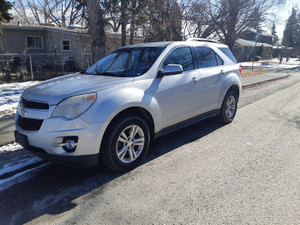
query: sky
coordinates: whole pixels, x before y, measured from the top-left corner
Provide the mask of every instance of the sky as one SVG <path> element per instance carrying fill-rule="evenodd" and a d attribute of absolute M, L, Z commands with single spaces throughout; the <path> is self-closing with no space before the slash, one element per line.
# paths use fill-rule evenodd
<path fill-rule="evenodd" d="M 287 0 L 285 5 L 278 8 L 274 8 L 272 11 L 276 16 L 277 14 L 278 19 L 276 24 L 276 28 L 277 34 L 279 38 L 282 38 L 284 29 L 288 18 L 291 14 L 293 6 L 294 7 L 300 10 L 300 0 Z"/>
<path fill-rule="evenodd" d="M 276 15 L 276 18 L 274 18 L 274 21 L 276 21 L 276 26 L 277 36 L 281 39 L 283 35 L 283 33 L 285 26 L 286 22 L 292 11 L 293 6 L 294 7 L 299 10 L 300 10 L 300 0 L 286 0 L 286 4 L 283 6 L 273 8 L 273 9 L 269 11 L 275 15 Z M 268 29 L 269 28 L 265 29 L 269 32 L 271 31 L 266 29 Z M 14 14 L 13 9 L 11 12 Z M 10 0 L 10 2 L 14 2 L 11 0 Z M 270 28 L 270 25 L 269 26 Z"/>

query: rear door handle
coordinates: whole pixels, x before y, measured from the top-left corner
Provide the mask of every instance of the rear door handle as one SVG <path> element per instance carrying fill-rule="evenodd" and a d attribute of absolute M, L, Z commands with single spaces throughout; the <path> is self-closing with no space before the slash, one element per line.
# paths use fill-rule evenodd
<path fill-rule="evenodd" d="M 196 83 L 200 81 L 200 78 L 193 77 L 192 80 L 193 83 Z"/>
<path fill-rule="evenodd" d="M 226 73 L 222 70 L 220 72 L 221 77 L 222 76 Z"/>

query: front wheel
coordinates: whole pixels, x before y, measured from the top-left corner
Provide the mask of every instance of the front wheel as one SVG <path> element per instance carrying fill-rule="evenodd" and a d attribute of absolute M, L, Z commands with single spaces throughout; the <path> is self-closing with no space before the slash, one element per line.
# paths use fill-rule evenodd
<path fill-rule="evenodd" d="M 148 150 L 150 142 L 150 135 L 149 128 L 146 122 L 141 118 L 135 115 L 125 115 L 120 117 L 111 123 L 104 137 L 103 143 L 101 147 L 100 154 L 101 159 L 104 165 L 113 170 L 119 172 L 126 171 L 130 170 L 134 168 L 139 164 L 146 154 Z"/>
<path fill-rule="evenodd" d="M 218 118 L 219 122 L 223 123 L 224 124 L 228 124 L 232 122 L 236 114 L 238 100 L 236 92 L 232 90 L 229 90 L 225 96 L 224 100 L 223 101 L 222 106 L 219 113 Z"/>

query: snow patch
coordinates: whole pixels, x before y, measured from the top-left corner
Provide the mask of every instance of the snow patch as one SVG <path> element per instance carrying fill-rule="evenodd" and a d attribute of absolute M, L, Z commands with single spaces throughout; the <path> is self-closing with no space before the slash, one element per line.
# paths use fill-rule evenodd
<path fill-rule="evenodd" d="M 23 182 L 30 179 L 32 176 L 33 178 L 34 172 L 35 172 L 41 168 L 46 166 L 50 164 L 51 163 L 47 163 L 40 165 L 40 166 L 29 169 L 16 174 L 14 176 L 1 180 L 0 181 L 0 191 L 4 190 L 10 187 L 15 184 Z"/>
<path fill-rule="evenodd" d="M 39 81 L 29 81 L 27 82 L 13 83 L 5 84 L 1 84 L 0 87 L 0 117 L 2 117 L 6 115 L 10 115 L 15 113 L 16 111 L 19 100 L 22 94 L 25 89 L 31 86 L 39 83 Z"/>
<path fill-rule="evenodd" d="M 241 61 L 240 66 L 251 67 L 259 67 L 272 68 L 291 69 L 296 68 L 300 68 L 300 62 L 298 58 L 291 58 L 287 60 L 286 58 L 283 58 L 282 62 L 280 63 L 279 59 L 275 58 L 271 59 L 265 60 L 263 60 L 255 62 L 242 62 Z"/>
<path fill-rule="evenodd" d="M 5 189 L 15 184 L 28 180 L 31 176 L 32 172 L 37 170 L 43 166 L 50 164 L 46 163 L 32 168 L 28 168 L 28 166 L 38 163 L 44 160 L 32 154 L 29 154 L 25 152 L 20 155 L 21 151 L 25 151 L 22 146 L 16 143 L 13 143 L 0 147 L 0 153 L 3 158 L 1 162 L 0 171 L 0 185 L 0 191 Z M 4 161 L 4 158 L 14 157 L 10 160 Z"/>
<path fill-rule="evenodd" d="M 1 147 L 0 148 L 0 153 L 5 152 L 9 152 L 18 150 L 22 149 L 22 146 L 17 143 L 13 143 L 11 144 L 5 145 Z"/>
<path fill-rule="evenodd" d="M 1 175 L 6 174 L 23 168 L 32 164 L 34 164 L 42 161 L 42 159 L 36 156 L 31 157 L 33 158 L 28 158 L 16 161 L 15 161 L 13 165 L 8 164 L 4 165 L 2 169 L 0 169 L 0 176 L 3 176 Z"/>

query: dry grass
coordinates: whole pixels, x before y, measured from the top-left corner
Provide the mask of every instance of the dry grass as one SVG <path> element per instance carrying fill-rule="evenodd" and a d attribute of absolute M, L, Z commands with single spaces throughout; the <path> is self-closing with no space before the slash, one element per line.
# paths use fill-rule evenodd
<path fill-rule="evenodd" d="M 245 77 L 246 76 L 250 76 L 259 75 L 267 73 L 267 71 L 263 71 L 251 70 L 243 70 L 242 72 L 242 76 Z"/>

